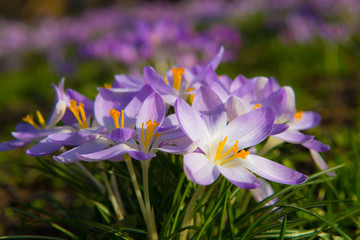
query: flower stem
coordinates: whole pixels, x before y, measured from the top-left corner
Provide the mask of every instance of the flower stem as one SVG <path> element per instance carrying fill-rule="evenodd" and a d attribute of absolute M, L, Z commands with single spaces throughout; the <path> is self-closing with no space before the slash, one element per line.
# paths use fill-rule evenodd
<path fill-rule="evenodd" d="M 148 174 L 149 172 L 150 160 L 143 160 L 145 161 L 141 161 L 142 170 L 143 178 L 144 197 L 145 199 L 145 208 L 147 216 L 149 223 L 148 235 L 149 239 L 153 240 L 157 240 L 158 236 L 156 226 L 154 213 L 151 207 L 150 200 Z"/>
<path fill-rule="evenodd" d="M 123 156 L 129 172 L 130 176 L 134 189 L 142 214 L 144 218 L 147 229 L 149 229 L 149 221 L 147 217 L 145 206 L 143 199 L 138 183 L 134 169 L 130 155 L 127 154 L 123 155 Z"/>
<path fill-rule="evenodd" d="M 193 216 L 194 212 L 193 212 L 196 201 L 203 193 L 205 189 L 205 186 L 199 185 L 198 185 L 190 201 L 187 206 L 186 210 L 182 223 L 181 228 L 191 225 L 192 219 L 193 221 Z M 187 237 L 189 231 L 187 230 L 180 232 L 180 240 L 185 240 Z"/>
<path fill-rule="evenodd" d="M 104 179 L 107 191 L 108 191 L 109 197 L 110 200 L 114 208 L 114 210 L 119 221 L 124 219 L 124 216 L 121 210 L 120 206 L 112 189 L 109 181 L 105 173 L 103 172 L 102 171 L 102 175 Z"/>
<path fill-rule="evenodd" d="M 270 136 L 269 137 L 267 141 L 263 147 L 259 152 L 258 155 L 262 156 L 266 155 L 269 151 L 280 144 L 284 142 L 284 141 L 278 138 L 277 138 Z"/>
<path fill-rule="evenodd" d="M 117 181 L 115 175 L 113 174 L 115 173 L 111 174 L 111 182 L 113 191 L 121 212 L 124 213 L 125 213 L 125 210 L 124 205 L 119 192 Z M 115 169 L 111 170 L 114 171 L 114 170 Z"/>
<path fill-rule="evenodd" d="M 105 192 L 105 188 L 94 176 L 86 167 L 79 162 L 75 162 L 75 163 L 94 183 L 99 189 L 102 194 L 106 193 Z"/>

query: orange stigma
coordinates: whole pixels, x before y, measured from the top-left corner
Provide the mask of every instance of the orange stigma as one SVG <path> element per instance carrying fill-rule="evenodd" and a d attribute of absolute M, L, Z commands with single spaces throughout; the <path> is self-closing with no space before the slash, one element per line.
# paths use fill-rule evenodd
<path fill-rule="evenodd" d="M 173 74 L 173 88 L 177 90 L 180 90 L 181 84 L 181 77 L 182 79 L 181 75 L 184 74 L 185 70 L 183 67 L 178 67 L 180 68 L 171 68 L 171 70 Z"/>
<path fill-rule="evenodd" d="M 73 99 L 71 101 L 70 99 L 70 104 L 69 109 L 74 115 L 74 116 L 78 122 L 81 128 L 88 128 L 88 126 L 85 112 L 84 108 L 84 104 L 80 102 L 80 103 L 76 104 L 78 103 Z"/>
<path fill-rule="evenodd" d="M 294 124 L 298 123 L 302 118 L 303 112 L 304 111 L 299 111 L 294 114 L 294 120 L 295 118 L 294 123 Z"/>
<path fill-rule="evenodd" d="M 110 111 L 110 115 L 113 119 L 115 126 L 115 128 L 121 128 L 119 127 L 123 128 L 124 126 L 124 112 L 125 111 L 121 110 L 121 113 L 118 111 L 114 109 L 111 109 Z M 121 127 L 119 121 L 120 117 L 121 114 Z"/>
<path fill-rule="evenodd" d="M 112 88 L 112 84 L 106 83 L 103 85 L 105 86 L 103 87 L 108 89 Z"/>
<path fill-rule="evenodd" d="M 235 144 L 230 148 L 223 154 L 222 154 L 225 144 L 227 140 L 227 136 L 223 139 L 225 140 L 220 141 L 216 152 L 215 163 L 219 162 L 220 166 L 221 165 L 236 158 L 246 159 L 246 158 L 249 154 L 249 152 L 242 149 L 239 153 L 239 150 L 237 146 L 238 142 L 238 140 L 236 140 Z M 233 153 L 234 154 L 230 157 L 226 158 L 232 151 Z"/>
<path fill-rule="evenodd" d="M 142 123 L 141 133 L 142 143 L 143 147 L 145 152 L 148 152 L 149 146 L 151 142 L 153 135 L 156 137 L 161 136 L 158 134 L 154 133 L 156 127 L 159 126 L 159 122 L 158 124 L 155 119 L 153 123 L 151 120 L 151 119 L 146 122 L 147 127 L 144 134 L 144 123 Z"/>
<path fill-rule="evenodd" d="M 40 129 L 39 125 L 35 123 L 34 116 L 33 114 L 27 114 L 26 116 L 22 118 L 23 121 L 31 125 L 37 129 L 37 130 L 41 130 Z M 40 111 L 38 110 L 37 109 L 36 113 L 38 120 L 39 123 L 41 127 L 45 129 L 46 128 L 46 124 L 44 119 Z"/>
<path fill-rule="evenodd" d="M 261 108 L 263 106 L 260 104 L 255 104 L 254 108 L 252 109 L 254 110 L 258 108 Z"/>

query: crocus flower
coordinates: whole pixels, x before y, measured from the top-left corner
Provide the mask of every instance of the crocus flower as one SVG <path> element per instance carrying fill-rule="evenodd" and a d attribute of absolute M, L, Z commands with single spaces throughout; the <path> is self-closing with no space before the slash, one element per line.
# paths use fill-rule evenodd
<path fill-rule="evenodd" d="M 23 118 L 23 122 L 18 124 L 16 127 L 16 131 L 11 134 L 17 139 L 1 143 L 0 148 L 1 151 L 5 151 L 13 149 L 13 148 L 22 147 L 31 143 L 39 141 L 36 144 L 26 151 L 27 154 L 34 156 L 41 156 L 49 154 L 54 152 L 62 146 L 51 141 L 48 137 L 49 134 L 60 132 L 68 132 L 72 130 L 67 126 L 55 126 L 63 117 L 65 113 L 66 109 L 66 103 L 61 99 L 57 96 L 52 112 L 46 122 L 44 118 L 40 111 L 36 111 L 37 123 L 35 119 L 33 114 L 29 114 Z M 54 85 L 53 86 L 56 93 L 58 87 Z M 60 85 L 62 84 L 63 80 L 61 80 Z"/>
<path fill-rule="evenodd" d="M 133 158 L 139 160 L 147 160 L 156 156 L 155 152 L 161 147 L 161 150 L 164 151 L 168 148 L 171 153 L 173 151 L 173 147 L 169 146 L 167 147 L 165 143 L 169 140 L 173 140 L 175 135 L 180 137 L 184 136 L 178 133 L 179 130 L 175 131 L 169 131 L 172 129 L 167 126 L 162 126 L 165 116 L 165 106 L 161 97 L 157 93 L 153 93 L 146 98 L 139 111 L 136 122 L 136 134 L 124 142 L 123 136 L 121 128 L 117 128 L 107 135 L 109 138 L 118 143 L 104 150 L 87 154 L 79 154 L 79 158 L 88 161 L 98 161 L 107 159 L 115 161 L 118 160 L 122 160 L 122 155 L 128 153 Z"/>
<path fill-rule="evenodd" d="M 275 113 L 271 108 L 267 107 L 259 108 L 235 118 L 227 124 L 227 117 L 225 106 L 217 95 L 210 88 L 202 87 L 197 91 L 191 108 L 184 100 L 178 98 L 175 104 L 175 111 L 181 127 L 187 136 L 193 141 L 198 141 L 199 151 L 197 152 L 189 153 L 184 156 L 184 169 L 187 176 L 191 181 L 201 185 L 208 185 L 214 182 L 218 177 L 220 173 L 232 183 L 237 186 L 242 188 L 249 189 L 257 188 L 260 184 L 259 180 L 254 176 L 253 172 L 266 179 L 280 183 L 291 184 L 298 184 L 306 181 L 307 176 L 277 163 L 259 156 L 250 153 L 243 149 L 256 145 L 265 139 L 272 130 L 275 118 Z"/>

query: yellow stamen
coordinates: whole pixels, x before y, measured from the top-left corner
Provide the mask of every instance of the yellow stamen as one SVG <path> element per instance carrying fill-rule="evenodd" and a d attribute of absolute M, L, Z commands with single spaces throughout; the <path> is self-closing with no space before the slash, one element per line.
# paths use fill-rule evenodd
<path fill-rule="evenodd" d="M 110 115 L 113 119 L 115 126 L 115 128 L 120 128 L 119 121 L 120 116 L 120 112 L 115 110 L 116 109 L 111 109 L 110 111 Z"/>
<path fill-rule="evenodd" d="M 171 70 L 173 73 L 173 88 L 177 90 L 180 90 L 181 84 L 181 75 L 184 74 L 185 69 L 181 67 L 179 68 L 171 68 Z"/>
<path fill-rule="evenodd" d="M 294 115 L 295 120 L 294 123 L 295 125 L 297 123 L 302 119 L 303 111 L 298 111 L 300 112 L 296 112 Z"/>
<path fill-rule="evenodd" d="M 167 85 L 169 85 L 169 83 L 166 75 L 164 75 L 164 80 Z"/>
<path fill-rule="evenodd" d="M 154 137 L 157 138 L 163 134 L 161 133 L 156 133 L 155 132 Z"/>
<path fill-rule="evenodd" d="M 38 109 L 36 112 L 39 123 L 41 126 L 41 127 L 45 129 L 46 128 L 46 124 L 44 119 L 40 111 Z"/>
<path fill-rule="evenodd" d="M 79 103 L 77 106 L 77 102 L 73 99 L 71 101 L 70 99 L 70 104 L 69 109 L 74 115 L 74 116 L 77 120 L 81 128 L 88 128 L 86 116 L 84 108 L 84 104 L 83 103 Z"/>
<path fill-rule="evenodd" d="M 25 122 L 28 123 L 34 127 L 38 130 L 40 130 L 40 127 L 35 123 L 33 114 L 27 114 L 26 116 L 21 119 Z"/>
<path fill-rule="evenodd" d="M 105 83 L 104 85 L 104 89 L 105 88 L 109 89 L 112 88 L 112 85 L 108 83 Z"/>
<path fill-rule="evenodd" d="M 121 126 L 123 129 L 124 125 L 124 112 L 125 111 L 121 110 Z"/>
<path fill-rule="evenodd" d="M 194 99 L 195 95 L 194 94 L 190 94 L 189 97 L 189 102 L 191 106 Z M 187 92 L 191 92 L 195 90 L 193 88 L 189 88 L 188 87 Z"/>
<path fill-rule="evenodd" d="M 147 121 L 146 124 L 147 127 L 144 135 L 144 123 L 142 123 L 142 125 L 141 134 L 143 147 L 145 152 L 147 152 L 153 136 L 156 127 L 159 126 L 159 122 L 158 124 L 155 119 L 153 123 L 151 120 L 151 119 Z"/>
<path fill-rule="evenodd" d="M 238 140 L 236 140 L 235 144 L 230 148 L 223 154 L 222 153 L 223 150 L 226 142 L 227 141 L 227 137 L 225 137 L 224 140 L 220 141 L 218 146 L 216 154 L 215 162 L 216 164 L 219 160 L 220 162 L 219 164 L 221 165 L 236 158 L 246 159 L 246 158 L 249 154 L 249 152 L 242 149 L 239 153 L 239 150 L 237 146 L 238 142 Z M 234 153 L 231 157 L 227 158 L 226 157 L 232 152 Z"/>
<path fill-rule="evenodd" d="M 261 108 L 263 106 L 260 104 L 255 104 L 254 108 L 252 109 L 254 110 L 258 108 Z"/>

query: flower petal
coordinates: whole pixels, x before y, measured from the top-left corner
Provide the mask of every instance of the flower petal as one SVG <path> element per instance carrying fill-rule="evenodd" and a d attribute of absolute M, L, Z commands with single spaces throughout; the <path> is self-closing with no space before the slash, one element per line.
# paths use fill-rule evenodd
<path fill-rule="evenodd" d="M 241 98 L 235 96 L 231 96 L 227 101 L 226 103 L 226 107 L 228 118 L 231 121 L 237 117 L 247 112 L 247 109 L 245 104 Z"/>
<path fill-rule="evenodd" d="M 318 167 L 322 170 L 328 169 L 328 166 L 324 160 L 318 152 L 310 149 L 310 153 L 314 161 Z M 327 175 L 334 177 L 337 175 L 332 171 L 329 172 L 327 172 Z"/>
<path fill-rule="evenodd" d="M 275 137 L 283 140 L 290 143 L 297 144 L 303 143 L 308 141 L 314 138 L 314 136 L 312 136 L 306 135 L 298 131 L 294 130 L 288 130 L 279 134 L 273 135 Z"/>
<path fill-rule="evenodd" d="M 109 138 L 115 142 L 120 143 L 125 142 L 134 136 L 135 132 L 137 132 L 133 129 L 125 128 L 120 128 L 118 129 L 114 129 L 113 131 L 106 135 Z"/>
<path fill-rule="evenodd" d="M 62 118 L 64 115 L 66 111 L 66 102 L 62 100 L 59 100 L 55 105 L 53 110 L 46 125 L 47 128 L 51 128 L 55 126 Z"/>
<path fill-rule="evenodd" d="M 126 144 L 116 144 L 116 145 L 100 151 L 94 152 L 87 154 L 77 154 L 77 157 L 85 161 L 92 161 L 111 160 L 117 160 L 122 157 L 121 156 L 121 155 L 129 152 L 130 151 L 137 151 L 137 149 L 135 149 Z"/>
<path fill-rule="evenodd" d="M 285 89 L 287 98 L 286 103 L 285 109 L 284 110 L 280 117 L 279 116 L 278 120 L 280 123 L 285 123 L 293 120 L 296 109 L 295 100 L 295 94 L 292 88 L 287 86 L 282 88 Z"/>
<path fill-rule="evenodd" d="M 267 107 L 262 107 L 251 111 L 236 118 L 228 124 L 224 131 L 225 136 L 228 136 L 227 140 L 230 144 L 238 140 L 238 145 L 239 149 L 246 148 L 257 144 L 264 140 L 268 136 L 272 129 L 275 117 L 275 113 L 271 108 Z"/>
<path fill-rule="evenodd" d="M 321 118 L 320 114 L 316 112 L 310 111 L 306 111 L 302 113 L 302 117 L 299 121 L 292 125 L 292 128 L 299 130 L 300 130 L 310 129 L 320 124 Z"/>
<path fill-rule="evenodd" d="M 227 116 L 225 106 L 221 100 L 216 93 L 209 88 L 202 86 L 196 93 L 193 101 L 192 108 L 199 112 L 200 115 L 204 121 L 210 133 L 213 137 L 217 132 L 222 130 L 226 126 L 227 120 Z"/>
<path fill-rule="evenodd" d="M 259 156 L 250 154 L 246 159 L 247 160 L 242 161 L 244 167 L 252 171 L 262 177 L 269 180 L 280 183 L 287 184 L 299 184 L 304 182 L 307 180 L 307 176 L 301 173 L 291 169 L 285 166 L 275 162 Z"/>
<path fill-rule="evenodd" d="M 270 135 L 274 135 L 279 134 L 286 131 L 289 127 L 289 125 L 285 124 L 274 124 L 272 129 Z"/>
<path fill-rule="evenodd" d="M 190 180 L 195 183 L 202 185 L 208 185 L 214 182 L 218 177 L 220 173 L 219 171 L 213 163 L 209 161 L 207 157 L 203 154 L 199 153 L 190 153 L 185 155 L 183 159 L 184 163 L 184 169 L 185 173 L 189 180 Z"/>
<path fill-rule="evenodd" d="M 211 139 L 210 134 L 208 129 L 204 121 L 195 110 L 188 105 L 183 99 L 179 98 L 175 103 L 175 112 L 178 119 L 180 125 L 185 134 L 194 142 L 200 140 L 199 146 L 204 152 L 208 152 L 208 147 L 206 143 Z"/>
<path fill-rule="evenodd" d="M 173 88 L 166 84 L 164 78 L 159 75 L 153 68 L 149 66 L 145 66 L 143 72 L 143 76 L 144 82 L 151 86 L 158 92 L 162 94 L 163 93 L 170 93 L 174 95 L 175 95 L 177 91 Z"/>
<path fill-rule="evenodd" d="M 330 150 L 330 146 L 327 145 L 322 143 L 321 142 L 314 139 L 311 140 L 301 144 L 303 145 L 303 146 L 309 149 L 314 150 L 318 152 L 325 152 Z"/>
<path fill-rule="evenodd" d="M 138 115 L 136 124 L 136 128 L 141 130 L 142 124 L 145 123 L 150 120 L 154 122 L 155 121 L 161 125 L 165 115 L 165 106 L 163 101 L 161 97 L 157 93 L 153 93 L 147 97 L 141 107 Z"/>
<path fill-rule="evenodd" d="M 73 148 L 72 149 L 61 154 L 57 156 L 53 156 L 53 159 L 58 162 L 63 163 L 71 163 L 79 161 L 78 154 L 86 154 L 99 151 L 102 150 L 110 144 L 109 140 L 105 139 L 99 139 L 88 142 L 85 142 L 85 143 Z"/>
<path fill-rule="evenodd" d="M 255 199 L 256 202 L 260 202 L 266 198 L 274 194 L 274 191 L 269 182 L 261 178 L 258 178 L 258 179 L 261 183 L 261 184 L 258 188 L 249 190 Z M 275 204 L 278 200 L 277 198 L 273 198 L 272 200 L 266 202 L 265 206 L 269 206 Z"/>
<path fill-rule="evenodd" d="M 261 184 L 257 178 L 249 171 L 240 165 L 234 165 L 230 167 L 226 167 L 221 165 L 217 165 L 217 167 L 223 176 L 227 179 L 233 184 L 241 188 L 246 189 L 252 189 L 257 188 Z"/>
<path fill-rule="evenodd" d="M 62 146 L 53 142 L 48 138 L 45 138 L 43 139 L 33 146 L 26 151 L 27 154 L 33 156 L 42 156 L 50 154 L 56 151 L 62 147 Z"/>

